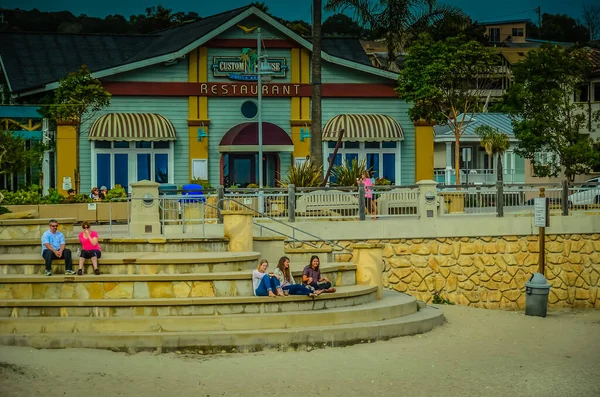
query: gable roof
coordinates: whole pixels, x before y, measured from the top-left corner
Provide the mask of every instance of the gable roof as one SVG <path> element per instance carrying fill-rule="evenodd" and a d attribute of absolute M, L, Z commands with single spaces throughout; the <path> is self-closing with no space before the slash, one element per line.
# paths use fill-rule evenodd
<path fill-rule="evenodd" d="M 461 136 L 461 140 L 468 141 L 479 141 L 479 135 L 474 131 L 478 126 L 487 125 L 497 129 L 502 132 L 508 135 L 511 142 L 517 141 L 514 135 L 511 118 L 507 114 L 503 113 L 475 113 L 470 117 L 466 115 L 466 126 L 463 130 L 463 135 Z M 434 126 L 435 138 L 435 142 L 445 142 L 449 141 L 454 142 L 455 138 L 453 129 L 449 124 Z M 463 114 L 458 116 L 459 121 L 463 116 Z"/>
<path fill-rule="evenodd" d="M 13 33 L 0 33 L 0 62 L 12 93 L 18 93 L 23 95 L 55 89 L 60 78 L 86 64 L 94 77 L 100 78 L 178 59 L 250 16 L 256 16 L 308 50 L 312 52 L 312 45 L 310 41 L 298 35 L 271 17 L 252 6 L 246 6 L 146 35 L 120 35 Z M 395 80 L 398 74 L 373 67 L 357 39 L 333 39 L 323 38 L 322 43 L 322 60 L 353 69 Z"/>

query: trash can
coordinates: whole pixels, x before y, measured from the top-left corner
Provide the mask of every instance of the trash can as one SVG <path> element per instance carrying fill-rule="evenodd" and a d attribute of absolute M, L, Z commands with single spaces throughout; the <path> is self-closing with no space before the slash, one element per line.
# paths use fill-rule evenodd
<path fill-rule="evenodd" d="M 159 195 L 161 199 L 161 208 L 160 212 L 161 220 L 166 221 L 167 224 L 170 224 L 179 219 L 180 215 L 179 205 L 179 201 L 176 199 L 170 199 L 168 196 L 174 195 L 173 196 L 177 195 L 178 191 L 178 186 L 175 184 L 164 183 L 159 185 Z"/>
<path fill-rule="evenodd" d="M 546 317 L 548 304 L 548 296 L 551 285 L 547 283 L 546 278 L 540 273 L 534 273 L 528 282 L 525 283 L 526 291 L 526 297 L 525 314 L 532 316 Z"/>

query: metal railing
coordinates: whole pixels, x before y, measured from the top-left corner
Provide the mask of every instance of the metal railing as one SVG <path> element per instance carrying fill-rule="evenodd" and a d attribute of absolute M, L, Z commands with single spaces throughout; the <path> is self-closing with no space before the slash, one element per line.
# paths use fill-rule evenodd
<path fill-rule="evenodd" d="M 242 209 L 253 213 L 253 224 L 259 228 L 260 232 L 260 236 L 263 236 L 263 230 L 267 230 L 278 235 L 291 239 L 293 246 L 295 246 L 299 243 L 315 248 L 323 248 L 324 245 L 328 245 L 333 249 L 332 256 L 335 263 L 335 256 L 342 255 L 348 255 L 351 259 L 353 254 L 351 250 L 331 240 L 327 240 L 309 232 L 300 229 L 290 224 L 272 216 L 264 212 L 260 212 L 252 206 L 240 203 L 238 198 L 234 197 L 226 197 L 219 200 L 217 204 L 217 209 L 227 209 L 231 210 L 235 209 L 239 210 Z M 269 220 L 291 230 L 291 234 L 286 233 L 269 226 L 257 220 Z M 309 236 L 315 240 L 306 240 L 297 238 L 297 234 Z M 313 242 L 322 243 L 319 245 Z"/>

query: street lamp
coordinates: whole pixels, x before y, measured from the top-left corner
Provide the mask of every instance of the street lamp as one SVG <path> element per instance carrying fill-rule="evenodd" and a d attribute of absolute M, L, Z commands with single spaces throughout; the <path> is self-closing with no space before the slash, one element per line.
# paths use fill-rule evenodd
<path fill-rule="evenodd" d="M 258 69 L 255 74 L 257 75 L 257 85 L 258 93 L 257 91 L 258 101 L 257 107 L 258 119 L 258 154 L 259 176 L 259 211 L 264 213 L 264 198 L 262 190 L 264 186 L 263 167 L 263 139 L 262 116 L 262 83 L 271 81 L 273 72 L 265 57 L 264 59 L 261 53 L 261 29 L 257 28 L 257 51 Z"/>

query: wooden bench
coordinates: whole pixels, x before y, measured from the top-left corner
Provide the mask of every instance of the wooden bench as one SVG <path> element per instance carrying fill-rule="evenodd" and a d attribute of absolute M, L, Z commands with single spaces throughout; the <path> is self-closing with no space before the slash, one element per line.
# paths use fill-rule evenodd
<path fill-rule="evenodd" d="M 399 189 L 394 189 L 380 195 L 377 199 L 378 214 L 383 215 L 414 214 L 418 214 L 419 194 L 419 189 L 397 188 Z"/>
<path fill-rule="evenodd" d="M 358 213 L 358 199 L 356 195 L 351 193 L 337 190 L 330 190 L 326 191 L 313 191 L 302 195 L 296 202 L 296 213 L 304 213 L 316 211 L 342 211 L 346 213 L 353 211 Z"/>

